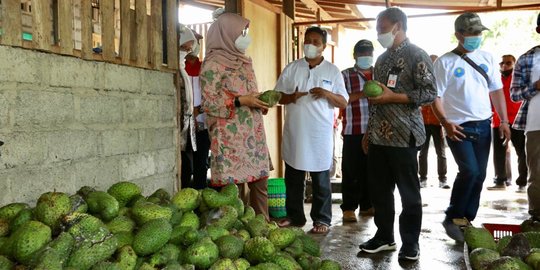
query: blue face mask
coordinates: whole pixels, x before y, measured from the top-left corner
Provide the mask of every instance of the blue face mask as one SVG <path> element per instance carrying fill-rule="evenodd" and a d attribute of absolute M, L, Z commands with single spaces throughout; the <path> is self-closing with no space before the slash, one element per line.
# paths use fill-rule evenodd
<path fill-rule="evenodd" d="M 373 62 L 373 57 L 371 56 L 361 56 L 356 58 L 356 64 L 359 68 L 364 69 L 368 69 L 372 66 Z"/>
<path fill-rule="evenodd" d="M 471 36 L 467 37 L 464 37 L 463 47 L 468 51 L 472 52 L 480 47 L 482 39 L 482 36 Z"/>

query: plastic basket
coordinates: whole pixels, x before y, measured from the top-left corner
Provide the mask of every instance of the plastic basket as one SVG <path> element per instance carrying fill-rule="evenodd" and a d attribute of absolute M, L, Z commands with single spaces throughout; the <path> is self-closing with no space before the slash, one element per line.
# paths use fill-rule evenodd
<path fill-rule="evenodd" d="M 285 180 L 282 178 L 273 178 L 268 180 L 268 197 L 269 213 L 271 217 L 277 218 L 281 218 L 287 216 L 285 205 L 286 195 L 286 191 Z"/>
<path fill-rule="evenodd" d="M 482 226 L 488 230 L 493 236 L 495 240 L 496 241 L 497 241 L 501 238 L 507 236 L 511 236 L 514 234 L 520 233 L 521 229 L 520 225 L 504 224 L 483 223 Z"/>

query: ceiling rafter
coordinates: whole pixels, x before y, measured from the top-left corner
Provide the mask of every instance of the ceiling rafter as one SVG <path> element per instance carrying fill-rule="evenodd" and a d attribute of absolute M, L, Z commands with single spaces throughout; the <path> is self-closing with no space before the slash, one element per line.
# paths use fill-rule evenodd
<path fill-rule="evenodd" d="M 314 0 L 298 0 L 304 4 L 314 12 L 315 14 L 319 14 L 320 19 L 325 20 L 333 17 L 327 12 Z"/>

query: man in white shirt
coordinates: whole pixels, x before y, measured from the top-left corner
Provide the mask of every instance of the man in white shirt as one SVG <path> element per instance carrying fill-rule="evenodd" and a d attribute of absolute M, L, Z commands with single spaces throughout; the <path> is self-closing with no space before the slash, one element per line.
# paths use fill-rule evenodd
<path fill-rule="evenodd" d="M 456 241 L 464 241 L 462 228 L 470 225 L 470 221 L 474 220 L 478 211 L 480 195 L 485 177 L 491 142 L 491 122 L 492 114 L 490 98 L 494 107 L 500 116 L 500 138 L 506 138 L 506 143 L 510 138 L 510 132 L 500 72 L 497 62 L 490 53 L 478 49 L 482 40 L 482 31 L 489 30 L 482 24 L 478 15 L 473 13 L 464 13 L 455 20 L 455 35 L 459 42 L 458 47 L 440 57 L 434 64 L 434 70 L 437 84 L 438 96 L 432 105 L 433 111 L 445 129 L 448 145 L 458 166 L 459 171 L 455 179 L 449 204 L 443 224 L 447 234 Z"/>
<path fill-rule="evenodd" d="M 540 221 L 540 116 L 540 94 L 538 94 L 540 90 L 540 45 L 534 47 L 524 54 L 520 56 L 514 68 L 513 80 L 510 88 L 511 98 L 514 101 L 523 101 L 519 111 L 514 121 L 513 128 L 519 130 L 525 130 L 526 141 L 525 144 L 527 165 L 529 169 L 529 176 L 528 180 L 529 186 L 527 190 L 529 205 L 529 213 L 533 221 Z M 540 35 L 540 13 L 537 20 L 537 26 L 536 30 Z"/>
<path fill-rule="evenodd" d="M 286 165 L 285 173 L 286 191 L 286 207 L 288 218 L 280 222 L 279 226 L 303 226 L 306 222 L 304 211 L 303 200 L 305 184 L 305 173 L 309 172 L 312 178 L 313 196 L 313 201 L 310 215 L 314 224 L 311 233 L 327 234 L 332 218 L 331 191 L 329 171 L 332 164 L 334 108 L 346 108 L 348 96 L 340 70 L 334 65 L 323 58 L 322 53 L 326 46 L 326 32 L 318 27 L 310 27 L 305 31 L 304 48 L 305 57 L 291 63 L 284 69 L 277 82 L 275 89 L 283 93 L 280 103 L 285 105 L 286 112 L 282 145 L 282 155 Z"/>

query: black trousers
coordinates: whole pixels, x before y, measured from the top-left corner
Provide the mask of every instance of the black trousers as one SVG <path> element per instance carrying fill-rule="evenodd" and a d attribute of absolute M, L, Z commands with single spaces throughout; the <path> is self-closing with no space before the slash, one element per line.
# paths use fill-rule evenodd
<path fill-rule="evenodd" d="M 419 237 L 421 229 L 422 217 L 422 204 L 419 179 L 417 172 L 417 147 L 396 147 L 384 146 L 369 144 L 368 161 L 370 172 L 368 177 L 372 193 L 371 200 L 375 210 L 374 219 L 377 228 L 377 232 L 375 238 L 385 241 L 394 242 L 394 219 L 395 215 L 394 198 L 394 192 L 396 185 L 401 196 L 402 211 L 399 217 L 399 230 L 402 242 L 404 247 L 410 249 L 419 249 Z"/>
<path fill-rule="evenodd" d="M 370 192 L 367 176 L 367 155 L 363 152 L 361 147 L 363 135 L 344 135 L 343 138 L 342 163 L 342 196 L 343 202 L 341 205 L 341 209 L 345 211 L 349 210 L 354 211 L 359 207 L 361 211 L 366 210 L 372 207 L 371 203 Z"/>
<path fill-rule="evenodd" d="M 499 128 L 492 128 L 493 159 L 495 174 L 495 180 L 496 184 L 504 184 L 510 176 L 510 172 L 506 172 L 509 164 L 507 164 L 506 153 L 509 146 L 503 146 L 504 139 L 501 139 L 499 135 Z M 519 175 L 515 183 L 520 186 L 526 186 L 527 182 L 528 170 L 526 162 L 525 145 L 525 138 L 524 131 L 511 128 L 511 140 L 518 158 L 518 171 Z"/>
<path fill-rule="evenodd" d="M 419 156 L 419 172 L 420 180 L 424 180 L 427 179 L 428 167 L 428 153 L 430 146 L 430 140 L 433 136 L 433 141 L 437 157 L 437 167 L 438 177 L 439 181 L 446 181 L 447 167 L 447 162 L 445 152 L 445 143 L 444 136 L 441 125 L 425 125 L 426 136 L 426 140 L 420 151 Z"/>
<path fill-rule="evenodd" d="M 210 146 L 210 141 L 208 131 L 206 129 L 201 131 L 197 131 L 196 134 L 197 151 L 193 151 L 190 136 L 188 132 L 187 144 L 185 150 L 181 152 L 182 165 L 181 166 L 181 182 L 182 188 L 189 187 L 200 189 L 207 187 L 207 173 L 209 166 L 208 161 L 208 157 Z M 193 182 L 190 180 L 193 175 Z"/>

